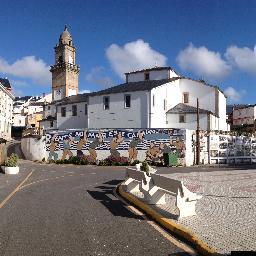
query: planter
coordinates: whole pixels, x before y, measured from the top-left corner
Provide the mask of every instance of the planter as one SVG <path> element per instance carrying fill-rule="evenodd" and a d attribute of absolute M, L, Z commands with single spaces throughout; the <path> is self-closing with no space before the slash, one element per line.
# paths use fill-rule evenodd
<path fill-rule="evenodd" d="M 1 167 L 5 174 L 18 174 L 19 172 L 19 167 L 18 166 L 14 167 L 2 166 Z"/>

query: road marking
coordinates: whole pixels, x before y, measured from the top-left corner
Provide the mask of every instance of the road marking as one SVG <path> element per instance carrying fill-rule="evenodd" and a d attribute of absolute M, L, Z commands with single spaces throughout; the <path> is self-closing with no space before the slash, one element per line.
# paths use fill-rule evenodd
<path fill-rule="evenodd" d="M 33 169 L 20 184 L 6 197 L 0 204 L 0 209 L 4 206 L 11 197 L 15 194 L 28 179 L 32 174 L 34 171 Z"/>
<path fill-rule="evenodd" d="M 77 174 L 73 173 L 73 175 L 70 171 L 71 174 L 67 173 L 65 173 L 66 175 L 59 176 L 52 178 L 50 178 L 39 180 L 32 182 L 20 187 L 20 191 L 21 190 L 29 186 L 39 183 L 46 181 L 50 181 L 62 178 L 68 177 L 81 176 L 86 175 L 84 174 Z"/>
<path fill-rule="evenodd" d="M 136 208 L 130 205 L 124 200 L 119 196 L 117 195 L 116 188 L 115 188 L 113 192 L 116 197 L 125 204 L 127 209 L 137 215 L 140 216 L 150 225 L 156 230 L 165 238 L 170 242 L 179 248 L 183 250 L 191 255 L 197 255 L 196 251 L 192 248 L 184 243 L 178 240 L 166 232 L 166 231 L 153 221 L 148 218 L 145 214 Z"/>

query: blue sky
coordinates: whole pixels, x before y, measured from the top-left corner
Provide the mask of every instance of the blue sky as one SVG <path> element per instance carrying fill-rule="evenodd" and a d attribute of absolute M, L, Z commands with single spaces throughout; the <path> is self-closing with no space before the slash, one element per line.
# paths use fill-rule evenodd
<path fill-rule="evenodd" d="M 11 1 L 1 0 L 0 29 L 1 33 L 0 48 L 0 77 L 8 77 L 12 82 L 16 95 L 37 95 L 51 91 L 51 75 L 48 71 L 54 60 L 54 47 L 66 23 L 77 48 L 77 62 L 80 66 L 79 89 L 94 91 L 124 82 L 122 73 L 137 69 L 162 65 L 170 66 L 180 74 L 194 78 L 202 78 L 211 84 L 218 85 L 229 97 L 229 102 L 238 103 L 256 103 L 255 97 L 256 93 L 256 53 L 254 49 L 256 42 L 256 1 L 206 1 L 185 1 L 157 0 L 137 1 L 133 0 L 67 1 L 49 1 L 15 0 Z"/>

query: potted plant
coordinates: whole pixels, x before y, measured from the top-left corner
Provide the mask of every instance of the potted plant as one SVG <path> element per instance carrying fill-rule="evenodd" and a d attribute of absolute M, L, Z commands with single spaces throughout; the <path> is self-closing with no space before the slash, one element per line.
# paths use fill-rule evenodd
<path fill-rule="evenodd" d="M 141 163 L 141 165 L 140 163 L 138 167 L 140 167 L 140 170 L 145 172 L 147 175 L 148 176 L 152 175 L 151 174 L 156 172 L 156 169 L 155 169 L 150 166 L 149 165 L 147 162 L 148 161 L 145 161 Z"/>
<path fill-rule="evenodd" d="M 15 174 L 19 173 L 19 167 L 17 166 L 18 156 L 17 154 L 13 153 L 6 159 L 6 160 L 4 164 L 4 166 L 2 166 L 2 168 L 6 175 L 7 174 Z"/>

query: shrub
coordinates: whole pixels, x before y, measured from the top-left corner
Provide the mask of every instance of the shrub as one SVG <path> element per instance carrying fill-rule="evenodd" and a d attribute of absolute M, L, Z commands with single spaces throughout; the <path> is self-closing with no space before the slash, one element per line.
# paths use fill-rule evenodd
<path fill-rule="evenodd" d="M 136 160 L 130 163 L 131 166 L 135 166 L 137 164 L 142 163 L 138 160 Z"/>
<path fill-rule="evenodd" d="M 149 166 L 147 162 L 148 161 L 143 161 L 141 167 L 141 171 L 143 171 L 147 173 L 149 173 Z"/>
<path fill-rule="evenodd" d="M 10 167 L 15 167 L 17 166 L 18 156 L 17 154 L 13 153 L 12 153 L 10 157 L 7 158 L 5 162 L 5 166 Z"/>
<path fill-rule="evenodd" d="M 81 161 L 77 156 L 73 156 L 69 159 L 69 163 L 73 164 L 77 164 L 75 165 L 80 164 L 80 160 Z"/>
<path fill-rule="evenodd" d="M 110 164 L 110 162 L 105 159 L 104 160 L 100 160 L 98 164 L 100 166 L 109 166 Z"/>

